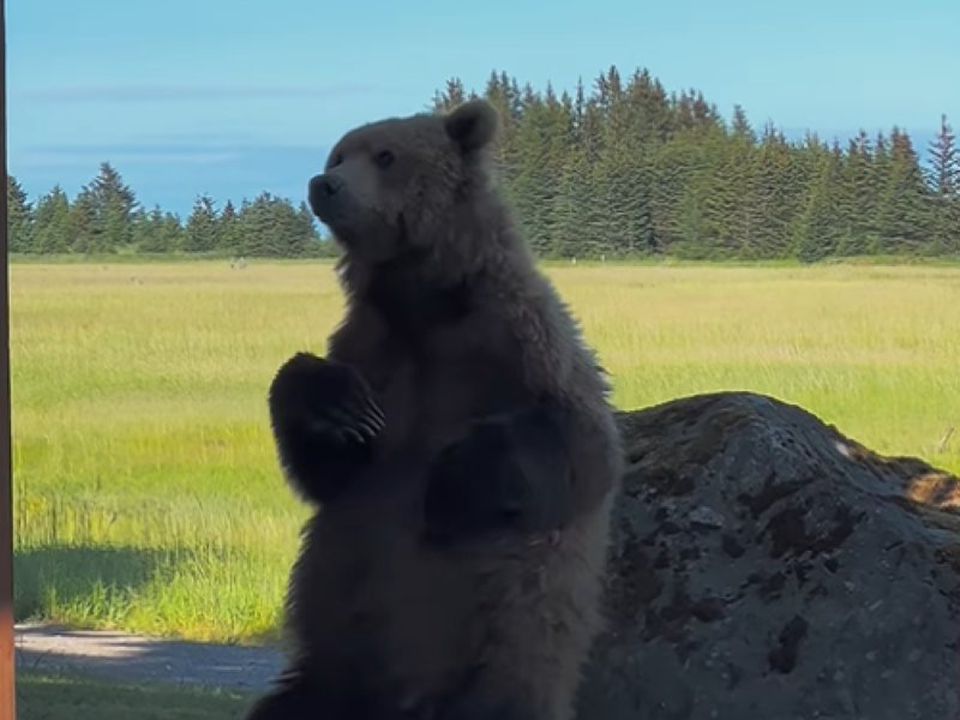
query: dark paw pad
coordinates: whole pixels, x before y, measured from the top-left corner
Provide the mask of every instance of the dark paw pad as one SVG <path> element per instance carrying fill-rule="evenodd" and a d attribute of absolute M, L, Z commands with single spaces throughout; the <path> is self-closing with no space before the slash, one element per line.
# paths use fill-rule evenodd
<path fill-rule="evenodd" d="M 385 423 L 384 415 L 367 383 L 353 368 L 305 353 L 298 353 L 281 367 L 270 388 L 270 405 L 273 421 L 281 430 L 291 430 L 322 442 L 344 445 L 362 445 L 368 443 L 382 431 Z"/>

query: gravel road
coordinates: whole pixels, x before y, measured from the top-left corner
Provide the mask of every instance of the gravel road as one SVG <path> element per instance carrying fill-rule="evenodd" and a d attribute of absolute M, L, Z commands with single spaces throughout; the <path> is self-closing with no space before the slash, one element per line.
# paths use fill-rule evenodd
<path fill-rule="evenodd" d="M 272 648 L 246 647 L 163 640 L 115 632 L 75 631 L 46 626 L 18 625 L 16 629 L 16 656 L 18 669 L 31 670 L 48 674 L 81 673 L 105 680 L 126 683 L 147 683 L 160 682 L 245 691 L 257 691 L 265 688 L 282 667 L 283 659 L 279 651 Z"/>

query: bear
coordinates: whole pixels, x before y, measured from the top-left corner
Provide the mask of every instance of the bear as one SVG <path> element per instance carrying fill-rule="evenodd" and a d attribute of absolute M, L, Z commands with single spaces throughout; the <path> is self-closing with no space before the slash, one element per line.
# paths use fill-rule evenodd
<path fill-rule="evenodd" d="M 316 509 L 303 529 L 301 549 L 291 572 L 284 614 L 290 645 L 287 668 L 252 706 L 247 720 L 566 720 L 571 717 L 584 663 L 603 619 L 602 598 L 612 507 L 624 466 L 607 375 L 565 303 L 539 268 L 499 190 L 490 156 L 501 122 L 490 103 L 474 98 L 445 113 L 425 113 L 376 121 L 347 132 L 330 152 L 324 171 L 308 182 L 309 205 L 343 250 L 336 269 L 346 300 L 345 317 L 328 339 L 326 357 L 298 351 L 278 369 L 268 391 L 270 420 L 280 465 L 292 488 Z"/>

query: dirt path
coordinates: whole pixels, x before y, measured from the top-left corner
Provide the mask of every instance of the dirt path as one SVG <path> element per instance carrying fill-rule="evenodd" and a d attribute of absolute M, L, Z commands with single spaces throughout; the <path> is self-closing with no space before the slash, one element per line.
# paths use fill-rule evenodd
<path fill-rule="evenodd" d="M 18 669 L 33 670 L 47 674 L 82 673 L 105 680 L 128 683 L 159 682 L 222 688 L 241 691 L 262 690 L 282 668 L 282 656 L 276 649 L 256 648 L 161 640 L 113 632 L 71 631 L 53 627 L 21 625 L 16 627 L 16 656 Z"/>

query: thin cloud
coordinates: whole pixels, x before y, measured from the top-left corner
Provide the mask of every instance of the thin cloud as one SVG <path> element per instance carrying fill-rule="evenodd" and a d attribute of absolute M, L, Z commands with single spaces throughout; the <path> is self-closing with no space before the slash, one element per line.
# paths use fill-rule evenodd
<path fill-rule="evenodd" d="M 91 151 L 87 153 L 38 152 L 25 154 L 19 161 L 19 166 L 26 169 L 35 169 L 73 167 L 95 167 L 106 159 L 113 164 L 123 166 L 150 165 L 198 165 L 225 164 L 237 159 L 239 154 L 227 152 L 180 152 L 154 153 L 116 152 L 107 154 Z"/>
<path fill-rule="evenodd" d="M 128 142 L 103 144 L 48 144 L 29 147 L 14 153 L 18 167 L 26 169 L 42 169 L 74 167 L 96 167 L 100 162 L 107 161 L 121 167 L 133 166 L 222 165 L 240 161 L 247 162 L 277 161 L 281 158 L 300 157 L 305 159 L 322 156 L 326 152 L 324 148 L 262 144 L 198 143 L 181 142 L 156 144 L 151 143 Z"/>
<path fill-rule="evenodd" d="M 193 143 L 189 142 L 165 143 L 122 142 L 102 144 L 92 143 L 68 144 L 47 144 L 25 147 L 25 151 L 31 153 L 48 153 L 66 156 L 73 155 L 106 154 L 131 154 L 147 156 L 162 156 L 174 154 L 194 154 L 210 152 L 236 152 L 245 150 L 247 146 L 230 143 Z"/>
<path fill-rule="evenodd" d="M 185 85 L 145 86 L 135 85 L 87 86 L 69 86 L 45 88 L 35 88 L 21 91 L 16 95 L 23 100 L 50 102 L 109 102 L 126 103 L 213 100 L 218 101 L 229 99 L 281 99 L 326 98 L 368 94 L 383 91 L 374 85 L 354 84 L 344 84 L 312 87 L 300 86 L 211 86 Z"/>

